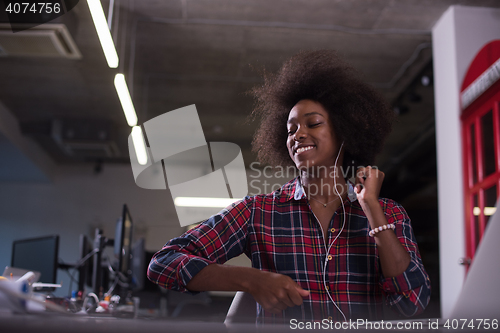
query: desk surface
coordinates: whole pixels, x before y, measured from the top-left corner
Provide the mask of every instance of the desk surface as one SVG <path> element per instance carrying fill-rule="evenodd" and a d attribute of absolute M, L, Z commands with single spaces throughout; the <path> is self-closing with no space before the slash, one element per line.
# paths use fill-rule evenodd
<path fill-rule="evenodd" d="M 168 319 L 156 319 L 152 320 L 144 319 L 133 319 L 109 317 L 93 317 L 70 315 L 66 316 L 53 313 L 21 314 L 16 314 L 0 313 L 0 331 L 11 333 L 24 333 L 28 332 L 37 333 L 110 333 L 114 332 L 127 333 L 157 333 L 177 332 L 194 333 L 201 332 L 205 333 L 218 332 L 226 332 L 230 333 L 235 332 L 289 332 L 289 326 L 272 326 L 258 327 L 254 324 L 235 324 L 228 327 L 222 323 L 190 321 L 179 321 Z"/>
<path fill-rule="evenodd" d="M 117 318 L 113 317 L 94 317 L 71 315 L 61 315 L 53 313 L 22 314 L 0 313 L 0 331 L 11 333 L 24 332 L 43 333 L 111 333 L 115 332 L 124 333 L 154 333 L 158 332 L 165 333 L 171 332 L 190 333 L 201 333 L 222 332 L 235 333 L 258 332 L 267 333 L 294 332 L 298 329 L 293 329 L 288 325 L 267 325 L 257 326 L 253 324 L 234 324 L 227 326 L 221 323 L 194 321 L 178 321 L 170 319 L 158 320 Z M 435 329 L 429 329 L 425 323 L 419 330 L 405 330 L 405 332 L 450 332 L 442 327 Z M 324 327 L 320 329 L 304 329 L 309 332 L 313 331 L 324 332 L 338 330 Z M 386 330 L 357 329 L 363 332 L 381 332 Z M 339 329 L 344 333 L 351 329 Z M 471 330 L 464 329 L 459 331 L 466 332 Z M 392 328 L 392 332 L 398 331 Z"/>

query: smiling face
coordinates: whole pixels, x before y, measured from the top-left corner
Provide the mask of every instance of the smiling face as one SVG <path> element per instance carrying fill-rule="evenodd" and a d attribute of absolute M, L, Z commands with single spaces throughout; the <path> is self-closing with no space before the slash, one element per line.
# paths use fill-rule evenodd
<path fill-rule="evenodd" d="M 330 167 L 334 166 L 340 144 L 334 132 L 333 126 L 328 113 L 320 103 L 310 100 L 301 100 L 290 111 L 287 123 L 288 136 L 287 141 L 287 146 L 290 156 L 297 167 L 301 170 L 315 166 L 323 166 Z M 336 164 L 342 165 L 342 155 Z"/>

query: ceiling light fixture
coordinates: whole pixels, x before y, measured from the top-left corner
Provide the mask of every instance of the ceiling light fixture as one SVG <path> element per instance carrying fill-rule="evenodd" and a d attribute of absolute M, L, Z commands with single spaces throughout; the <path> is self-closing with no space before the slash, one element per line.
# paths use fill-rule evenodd
<path fill-rule="evenodd" d="M 496 211 L 496 207 L 484 207 L 484 208 L 483 212 L 485 216 L 489 216 L 493 215 Z M 474 207 L 473 210 L 473 215 L 475 216 L 479 216 L 481 212 L 480 208 L 478 207 Z"/>
<path fill-rule="evenodd" d="M 433 80 L 432 75 L 425 75 L 421 77 L 421 83 L 422 85 L 428 87 L 426 86 L 430 86 L 433 82 Z"/>
<path fill-rule="evenodd" d="M 131 134 L 134 147 L 138 162 L 141 165 L 146 165 L 148 160 L 144 139 L 142 134 L 142 130 L 140 126 L 133 126 Z"/>
<path fill-rule="evenodd" d="M 126 118 L 128 125 L 132 127 L 137 125 L 137 117 L 133 103 L 123 74 L 116 74 L 114 81 L 115 87 Z"/>
<path fill-rule="evenodd" d="M 222 198 L 200 197 L 177 197 L 173 200 L 175 205 L 181 207 L 217 207 L 224 208 L 230 205 L 240 199 Z"/>
<path fill-rule="evenodd" d="M 119 61 L 118 57 L 111 34 L 106 20 L 102 6 L 100 0 L 87 0 L 87 1 L 91 14 L 96 30 L 108 64 L 109 68 L 117 68 Z"/>

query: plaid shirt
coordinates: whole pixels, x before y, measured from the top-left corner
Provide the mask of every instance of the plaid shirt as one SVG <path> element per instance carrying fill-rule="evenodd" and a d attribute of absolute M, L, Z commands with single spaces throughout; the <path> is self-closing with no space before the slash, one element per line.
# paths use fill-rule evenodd
<path fill-rule="evenodd" d="M 348 319 L 382 319 L 382 304 L 387 304 L 404 316 L 412 316 L 422 311 L 430 300 L 430 281 L 422 263 L 409 219 L 403 207 L 390 199 L 378 199 L 389 223 L 394 223 L 396 235 L 411 257 L 411 262 L 405 272 L 393 278 L 384 278 L 381 272 L 375 239 L 367 235 L 370 230 L 369 222 L 357 201 L 345 202 L 345 228 L 328 252 L 321 228 L 312 211 L 299 180 L 295 178 L 273 193 L 248 197 L 235 203 L 179 237 L 171 240 L 152 258 L 147 275 L 154 282 L 168 289 L 187 292 L 186 285 L 200 270 L 212 263 L 221 264 L 232 258 L 244 253 L 250 258 L 254 268 L 287 275 L 311 293 L 300 306 L 288 308 L 278 315 L 270 314 L 257 304 L 257 322 L 286 322 L 290 319 L 305 320 L 322 320 L 326 318 L 341 321 L 343 317 L 330 300 L 330 295 Z M 328 243 L 333 242 L 342 226 L 343 210 L 340 206 L 332 218 L 328 231 Z M 329 256 L 328 264 L 325 277 L 323 271 L 325 259 Z"/>

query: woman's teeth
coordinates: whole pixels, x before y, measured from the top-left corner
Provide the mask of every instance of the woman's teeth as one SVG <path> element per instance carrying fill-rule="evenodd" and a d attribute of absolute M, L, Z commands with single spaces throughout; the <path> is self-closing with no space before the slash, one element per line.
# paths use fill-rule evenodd
<path fill-rule="evenodd" d="M 296 154 L 299 154 L 303 152 L 311 149 L 315 147 L 311 146 L 308 146 L 306 147 L 301 147 L 296 150 Z"/>

